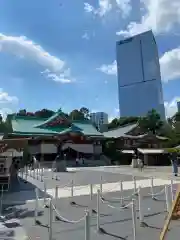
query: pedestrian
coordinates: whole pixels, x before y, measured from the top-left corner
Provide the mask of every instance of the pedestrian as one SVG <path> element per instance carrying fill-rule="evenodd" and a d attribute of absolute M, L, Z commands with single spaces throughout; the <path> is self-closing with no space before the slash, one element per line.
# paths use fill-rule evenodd
<path fill-rule="evenodd" d="M 78 166 L 79 160 L 78 156 L 76 159 L 76 166 Z"/>
<path fill-rule="evenodd" d="M 172 169 L 174 176 L 176 176 L 177 178 L 178 174 L 178 161 L 177 154 L 175 153 L 171 153 L 170 155 L 172 167 Z"/>

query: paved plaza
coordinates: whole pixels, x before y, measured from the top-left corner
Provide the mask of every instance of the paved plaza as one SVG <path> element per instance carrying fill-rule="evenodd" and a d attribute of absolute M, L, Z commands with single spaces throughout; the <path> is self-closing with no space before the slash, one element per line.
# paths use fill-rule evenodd
<path fill-rule="evenodd" d="M 76 223 L 71 222 L 80 219 L 85 214 L 85 210 L 90 209 L 91 215 L 90 228 L 91 239 L 98 240 L 106 240 L 122 239 L 133 240 L 132 221 L 132 211 L 130 206 L 124 210 L 121 209 L 120 196 L 120 181 L 123 181 L 124 197 L 130 197 L 123 203 L 127 204 L 131 202 L 132 198 L 136 199 L 137 207 L 136 211 L 137 219 L 137 240 L 158 240 L 162 228 L 167 214 L 167 208 L 165 199 L 164 188 L 164 184 L 170 184 L 169 180 L 160 177 L 154 179 L 154 193 L 163 193 L 158 196 L 156 201 L 152 199 L 150 195 L 151 189 L 151 181 L 146 174 L 142 175 L 136 174 L 136 187 L 141 186 L 143 195 L 142 204 L 144 219 L 147 227 L 140 227 L 139 221 L 138 202 L 138 197 L 134 195 L 134 185 L 132 173 L 118 170 L 119 169 L 114 167 L 110 168 L 101 167 L 97 168 L 71 169 L 66 173 L 58 173 L 53 177 L 59 180 L 52 179 L 52 171 L 46 169 L 41 183 L 41 176 L 35 178 L 28 176 L 26 185 L 23 180 L 20 181 L 19 188 L 3 196 L 3 214 L 6 215 L 9 210 L 9 218 L 18 218 L 23 226 L 15 228 L 17 233 L 12 239 L 25 239 L 25 235 L 30 237 L 26 239 L 36 240 L 37 239 L 48 240 L 49 230 L 48 226 L 49 222 L 49 208 L 43 208 L 44 200 L 44 182 L 46 183 L 47 191 L 47 198 L 53 198 L 53 202 L 56 206 L 57 212 L 60 217 L 60 221 L 53 221 L 53 240 L 85 239 L 84 226 L 84 220 Z M 100 226 L 103 230 L 103 233 L 97 232 L 97 211 L 97 190 L 102 182 L 103 200 L 100 204 Z M 179 232 L 180 222 L 176 221 L 171 224 L 167 239 L 179 239 L 178 234 Z M 36 186 L 39 190 L 39 200 L 38 220 L 42 224 L 39 226 L 34 224 L 35 192 Z M 74 195 L 72 199 L 71 195 L 71 185 L 72 179 L 74 184 Z M 58 186 L 58 199 L 55 203 L 55 186 Z M 93 196 L 90 200 L 90 184 L 93 184 Z M 178 179 L 174 184 L 174 188 L 177 187 Z M 77 204 L 70 204 L 71 200 Z M 10 210 L 7 209 L 14 204 Z M 67 218 L 67 221 L 62 220 Z"/>

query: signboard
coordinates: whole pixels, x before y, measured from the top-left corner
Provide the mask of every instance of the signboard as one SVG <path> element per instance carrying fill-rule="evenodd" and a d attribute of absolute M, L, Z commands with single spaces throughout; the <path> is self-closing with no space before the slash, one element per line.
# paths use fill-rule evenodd
<path fill-rule="evenodd" d="M 164 240 L 170 224 L 171 220 L 179 220 L 180 218 L 180 185 L 177 190 L 175 199 L 172 205 L 172 208 L 170 212 L 169 213 L 164 226 L 162 231 L 160 235 L 160 240 Z"/>

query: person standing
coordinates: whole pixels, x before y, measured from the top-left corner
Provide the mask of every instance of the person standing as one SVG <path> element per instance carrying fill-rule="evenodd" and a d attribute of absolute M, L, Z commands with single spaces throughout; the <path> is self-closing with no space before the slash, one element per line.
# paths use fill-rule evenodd
<path fill-rule="evenodd" d="M 171 153 L 170 155 L 171 159 L 172 169 L 174 176 L 176 176 L 177 178 L 178 174 L 178 161 L 177 154 L 175 153 Z"/>

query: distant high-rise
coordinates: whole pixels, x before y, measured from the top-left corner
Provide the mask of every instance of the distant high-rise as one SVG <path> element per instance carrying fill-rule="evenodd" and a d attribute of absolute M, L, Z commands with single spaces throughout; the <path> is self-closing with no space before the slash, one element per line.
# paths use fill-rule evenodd
<path fill-rule="evenodd" d="M 177 104 L 177 111 L 180 112 L 180 101 L 178 101 Z"/>
<path fill-rule="evenodd" d="M 165 112 L 163 96 L 161 78 L 158 51 L 155 39 L 152 31 L 148 31 L 143 33 L 121 41 L 118 41 L 116 45 L 117 59 L 118 79 L 119 101 L 120 113 L 121 117 L 136 116 L 145 116 L 149 110 L 155 109 L 160 115 L 163 120 L 165 117 Z"/>
<path fill-rule="evenodd" d="M 95 113 L 91 113 L 90 116 L 91 121 L 98 127 L 99 130 L 101 126 L 107 124 L 108 124 L 108 114 L 104 112 L 93 112 Z"/>

